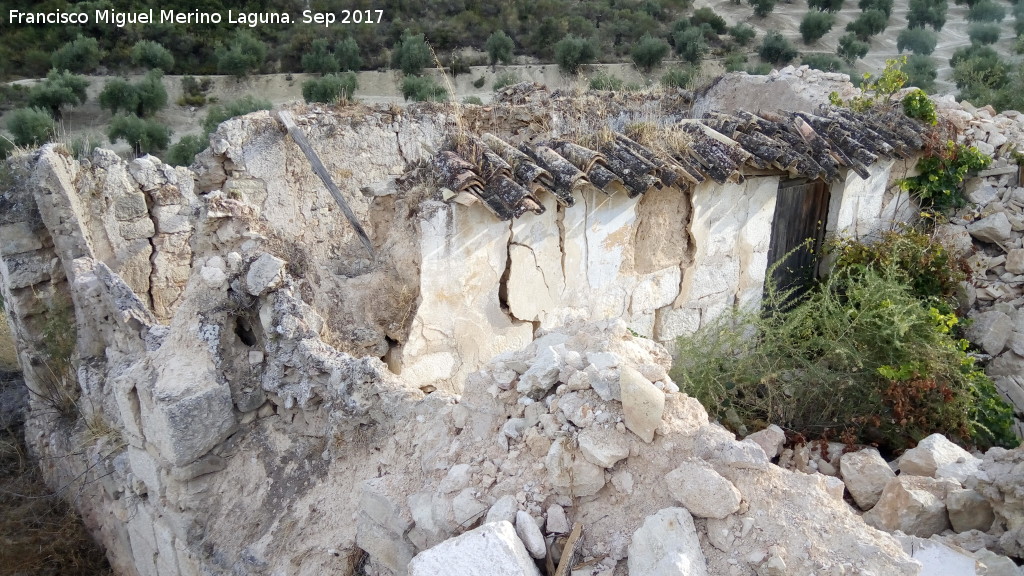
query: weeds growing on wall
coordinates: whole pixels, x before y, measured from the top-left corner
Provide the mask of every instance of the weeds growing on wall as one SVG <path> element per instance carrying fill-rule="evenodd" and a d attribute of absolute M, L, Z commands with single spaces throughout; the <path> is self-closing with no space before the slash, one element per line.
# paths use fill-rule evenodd
<path fill-rule="evenodd" d="M 959 321 L 948 302 L 950 284 L 958 275 L 942 268 L 949 256 L 917 235 L 890 236 L 878 249 L 848 242 L 841 247 L 839 261 L 830 275 L 798 302 L 791 302 L 792 294 L 768 289 L 763 314 L 736 312 L 679 341 L 679 356 L 672 375 L 683 391 L 698 398 L 709 412 L 736 431 L 757 430 L 774 422 L 792 434 L 874 444 L 887 451 L 898 452 L 937 431 L 957 442 L 982 448 L 1017 445 L 1012 429 L 1012 411 L 999 397 L 991 381 L 974 364 L 965 341 L 955 336 Z"/>
<path fill-rule="evenodd" d="M 77 341 L 77 334 L 73 308 L 70 302 L 63 303 L 53 302 L 47 311 L 38 353 L 41 365 L 35 370 L 41 387 L 37 392 L 39 399 L 49 405 L 58 415 L 72 418 L 77 417 L 78 388 L 74 365 L 72 361 Z"/>
<path fill-rule="evenodd" d="M 936 148 L 918 162 L 919 175 L 902 180 L 900 186 L 916 197 L 923 208 L 940 211 L 963 206 L 966 200 L 963 194 L 962 184 L 967 175 L 988 167 L 992 158 L 980 152 L 976 147 L 957 143 L 950 139 L 941 146 Z"/>

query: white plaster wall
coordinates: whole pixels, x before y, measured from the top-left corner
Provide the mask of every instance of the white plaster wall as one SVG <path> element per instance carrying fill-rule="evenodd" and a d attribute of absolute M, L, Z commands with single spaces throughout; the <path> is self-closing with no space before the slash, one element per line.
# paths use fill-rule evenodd
<path fill-rule="evenodd" d="M 877 236 L 880 232 L 891 229 L 897 217 L 905 214 L 898 207 L 908 205 L 906 194 L 902 192 L 894 196 L 888 204 L 884 203 L 891 170 L 895 164 L 895 160 L 882 160 L 869 168 L 869 179 L 863 179 L 853 171 L 848 171 L 844 179 L 832 185 L 827 228 L 828 232 L 844 236 L 868 240 Z"/>
<path fill-rule="evenodd" d="M 779 181 L 778 177 L 750 178 L 744 184 L 704 185 L 695 188 L 693 200 L 694 209 L 691 233 L 696 249 L 693 265 L 684 271 L 681 290 L 673 304 L 657 310 L 653 339 L 670 346 L 676 337 L 695 331 L 734 306 L 759 306 L 767 264 L 767 256 Z"/>

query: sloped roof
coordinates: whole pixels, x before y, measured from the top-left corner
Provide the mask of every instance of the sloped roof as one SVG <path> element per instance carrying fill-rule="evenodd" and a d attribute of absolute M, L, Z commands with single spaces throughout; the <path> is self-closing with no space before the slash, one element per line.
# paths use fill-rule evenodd
<path fill-rule="evenodd" d="M 740 111 L 734 114 L 711 112 L 698 120 L 683 120 L 666 127 L 638 126 L 632 137 L 610 130 L 577 138 L 540 139 L 515 145 L 491 133 L 456 136 L 449 147 L 435 157 L 441 184 L 456 193 L 465 193 L 482 201 L 500 220 L 510 220 L 528 212 L 543 213 L 542 194 L 552 194 L 561 205 L 573 206 L 577 192 L 592 187 L 611 195 L 621 191 L 634 198 L 653 188 L 673 186 L 683 189 L 709 180 L 720 183 L 740 183 L 759 171 L 785 173 L 791 176 L 831 181 L 840 177 L 842 168 L 852 170 L 867 179 L 869 166 L 884 158 L 908 158 L 923 147 L 920 125 L 896 110 L 859 113 L 843 108 L 829 107 L 814 113 L 799 112 L 753 113 Z"/>

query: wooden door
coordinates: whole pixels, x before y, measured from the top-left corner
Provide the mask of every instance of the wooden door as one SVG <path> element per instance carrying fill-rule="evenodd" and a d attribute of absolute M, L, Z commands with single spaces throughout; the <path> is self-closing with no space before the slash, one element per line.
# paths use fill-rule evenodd
<path fill-rule="evenodd" d="M 768 280 L 781 290 L 795 289 L 798 294 L 806 291 L 815 278 L 827 221 L 830 193 L 827 185 L 823 181 L 783 180 L 779 187 L 768 256 L 768 263 L 771 276 Z"/>

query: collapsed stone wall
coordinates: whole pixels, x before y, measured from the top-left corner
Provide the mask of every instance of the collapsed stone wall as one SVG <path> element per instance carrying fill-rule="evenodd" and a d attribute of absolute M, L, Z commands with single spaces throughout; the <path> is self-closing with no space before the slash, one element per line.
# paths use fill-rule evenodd
<path fill-rule="evenodd" d="M 298 118 L 334 177 L 344 185 L 380 256 L 372 262 L 279 124 L 265 112 L 230 121 L 215 134 L 195 176 L 147 156 L 127 163 L 99 150 L 81 164 L 53 145 L 18 161 L 2 196 L 2 284 L 27 380 L 35 387 L 27 436 L 53 486 L 77 491 L 85 520 L 107 547 L 118 572 L 146 574 L 353 572 L 357 564 L 381 574 L 402 573 L 411 557 L 493 514 L 505 520 L 511 507 L 536 519 L 566 516 L 588 526 L 583 552 L 608 572 L 627 573 L 630 540 L 648 516 L 685 499 L 663 477 L 688 463 L 700 474 L 729 482 L 740 496 L 723 541 L 696 510 L 695 530 L 711 574 L 750 574 L 782 563 L 794 573 L 914 573 L 915 566 L 890 538 L 863 525 L 841 502 L 841 484 L 779 470 L 751 443 L 737 443 L 667 379 L 665 351 L 628 330 L 668 340 L 730 306 L 759 299 L 777 177 L 752 178 L 742 185 L 699 187 L 689 196 L 667 188 L 634 201 L 590 194 L 578 206 L 502 224 L 478 206 L 463 207 L 434 200 L 422 161 L 439 147 L 452 119 L 429 107 L 416 114 L 382 108 L 367 112 L 310 110 Z M 860 191 L 845 186 L 834 205 L 836 230 L 895 210 L 891 166 L 881 165 Z M 49 377 L 55 360 L 45 324 L 69 298 L 78 330 L 73 379 Z M 835 533 L 817 534 L 825 521 L 842 524 Z M 53 386 L 72 404 L 54 406 Z M 664 409 L 636 411 L 637 401 Z"/>

